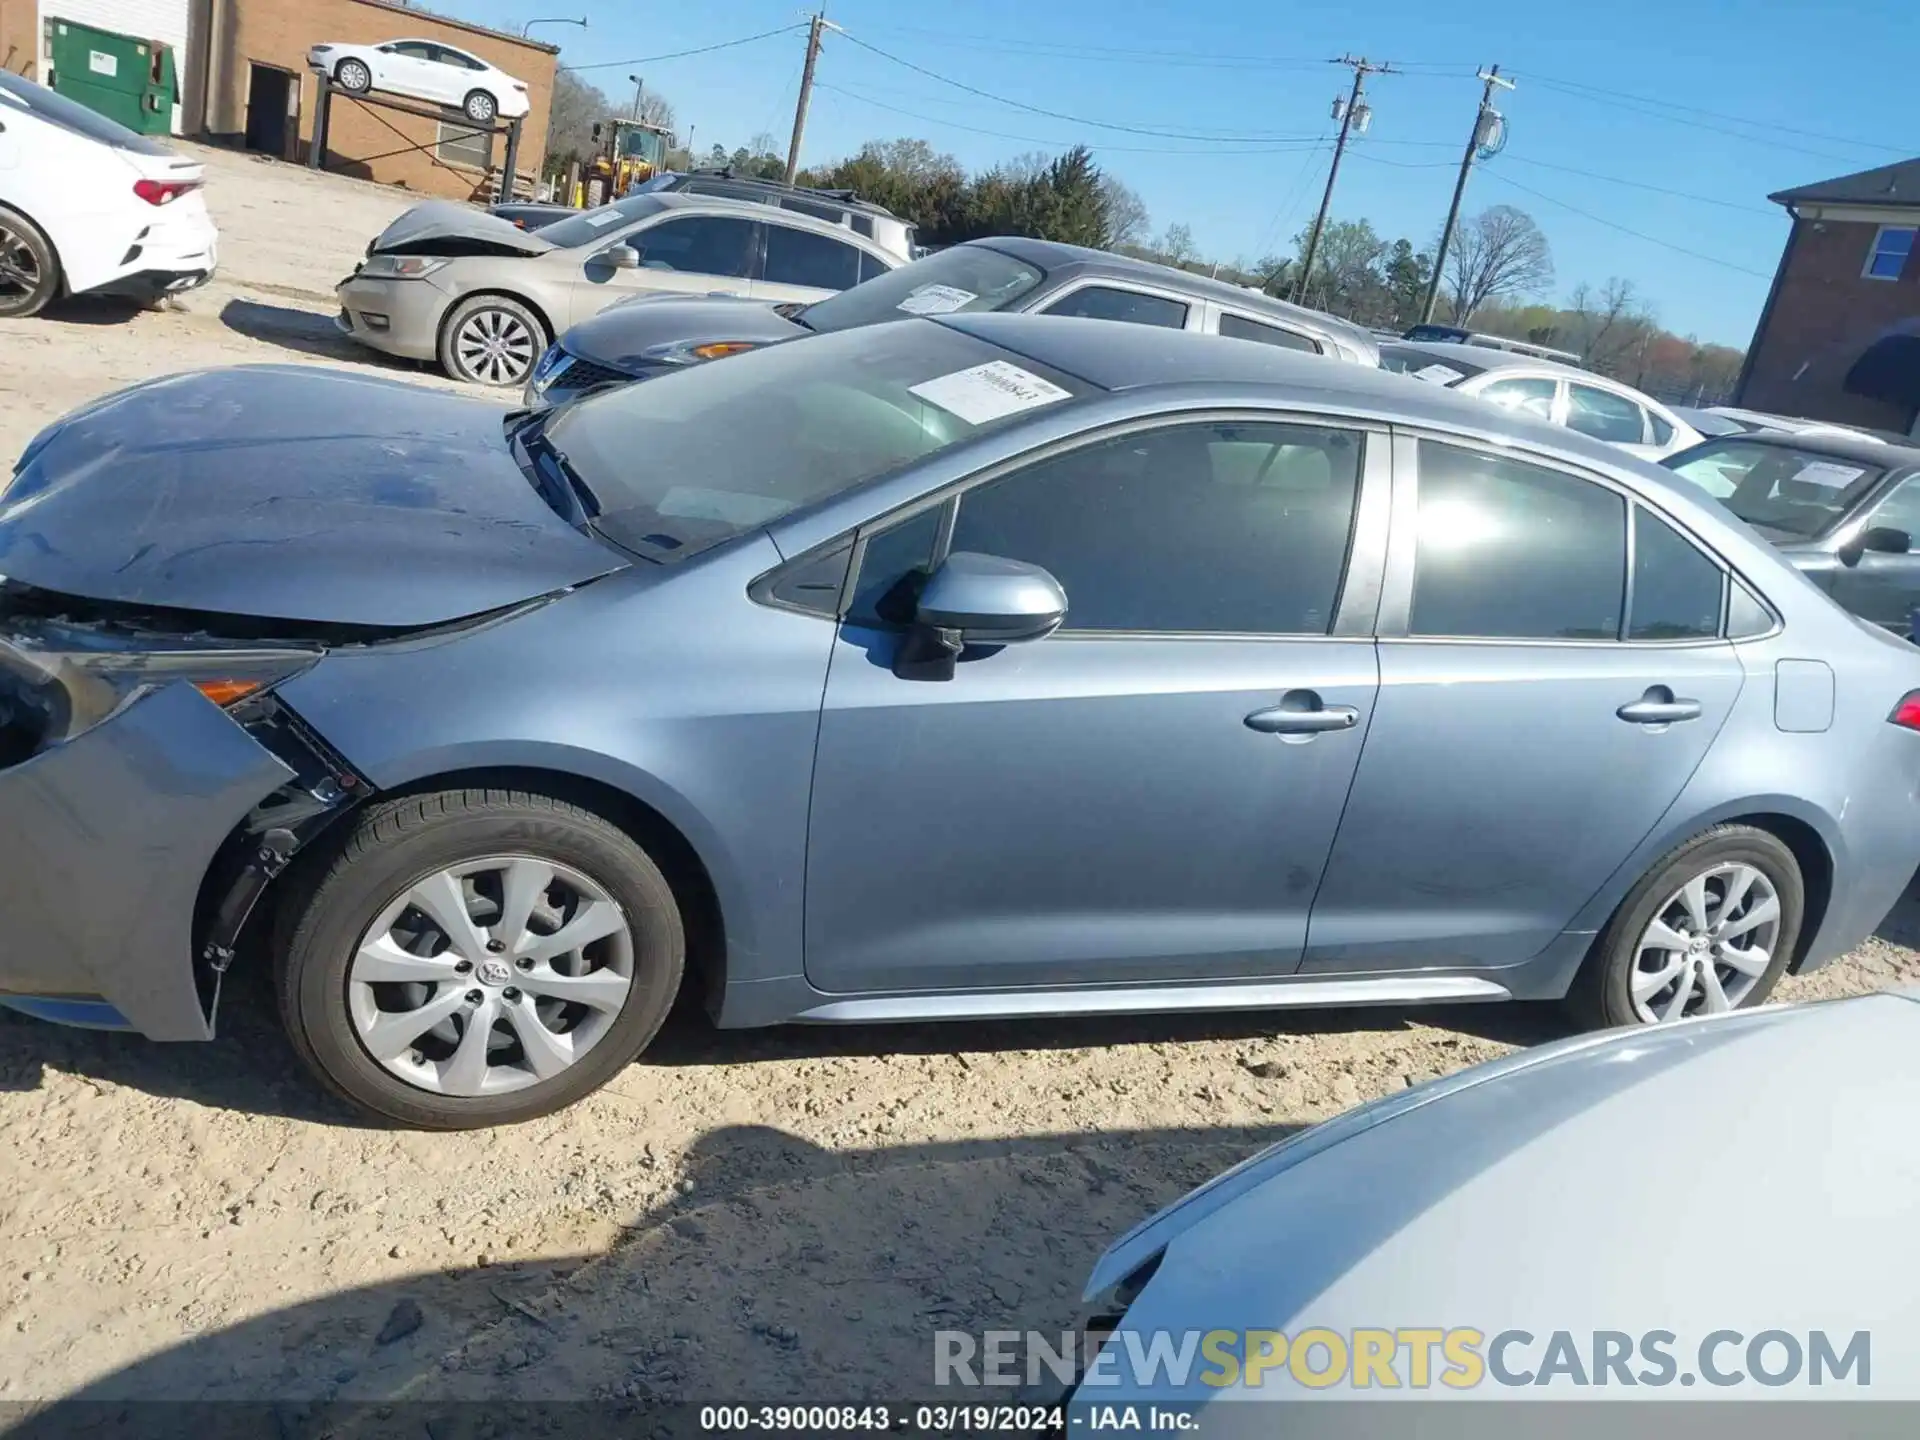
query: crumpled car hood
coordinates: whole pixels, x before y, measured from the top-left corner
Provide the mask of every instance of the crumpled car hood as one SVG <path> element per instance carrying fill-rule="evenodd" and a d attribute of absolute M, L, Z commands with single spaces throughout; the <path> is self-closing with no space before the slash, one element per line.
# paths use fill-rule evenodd
<path fill-rule="evenodd" d="M 498 406 L 380 378 L 309 367 L 259 365 L 170 376 L 106 397 L 43 432 L 28 446 L 0 503 L 0 577 L 63 594 L 123 604 L 328 624 L 407 628 L 445 624 L 582 584 L 630 564 L 620 552 L 570 526 L 537 493 L 509 452 Z"/>
<path fill-rule="evenodd" d="M 463 241 L 463 249 L 474 244 L 496 245 L 509 252 L 538 256 L 558 247 L 530 232 L 521 230 L 507 220 L 452 201 L 434 200 L 416 205 L 391 222 L 369 246 L 368 255 L 387 252 L 432 253 L 431 241 Z"/>
<path fill-rule="evenodd" d="M 570 329 L 562 338 L 563 347 L 574 356 L 626 373 L 641 374 L 659 366 L 647 353 L 659 346 L 739 341 L 767 344 L 811 335 L 811 330 L 781 316 L 770 303 L 722 297 L 650 297 L 614 306 Z"/>

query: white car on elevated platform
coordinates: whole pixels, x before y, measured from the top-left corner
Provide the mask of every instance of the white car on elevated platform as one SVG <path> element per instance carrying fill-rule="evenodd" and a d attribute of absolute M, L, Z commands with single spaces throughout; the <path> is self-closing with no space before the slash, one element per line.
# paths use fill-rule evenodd
<path fill-rule="evenodd" d="M 376 45 L 328 43 L 311 47 L 307 64 L 346 94 L 360 96 L 375 90 L 440 104 L 461 111 L 475 124 L 489 124 L 498 119 L 514 120 L 529 113 L 528 85 L 471 54 L 435 40 L 402 39 Z"/>

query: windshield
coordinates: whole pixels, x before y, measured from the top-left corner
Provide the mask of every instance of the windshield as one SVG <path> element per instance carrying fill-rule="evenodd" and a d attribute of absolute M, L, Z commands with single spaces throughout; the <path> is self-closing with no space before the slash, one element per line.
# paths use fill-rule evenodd
<path fill-rule="evenodd" d="M 1414 346 L 1389 344 L 1380 346 L 1381 368 L 1394 372 L 1408 374 L 1430 383 L 1451 386 L 1466 378 L 1483 373 L 1486 367 L 1459 360 L 1451 356 L 1444 359 Z"/>
<path fill-rule="evenodd" d="M 139 134 L 66 97 L 16 75 L 0 70 L 0 104 L 12 103 L 63 129 L 117 148 L 150 155 L 170 155 L 174 153 L 167 145 Z"/>
<path fill-rule="evenodd" d="M 798 319 L 814 331 L 837 331 L 911 316 L 1000 310 L 1033 290 L 1045 278 L 1042 269 L 985 245 L 968 244 L 946 249 L 875 278 L 806 308 Z"/>
<path fill-rule="evenodd" d="M 1748 524 L 1804 538 L 1815 537 L 1841 519 L 1879 482 L 1886 470 L 1830 455 L 1776 445 L 1731 440 L 1698 446 L 1668 461 L 1669 468 L 1715 498 Z"/>
<path fill-rule="evenodd" d="M 937 323 L 913 323 L 777 346 L 594 395 L 552 412 L 546 438 L 594 496 L 598 529 L 617 544 L 651 559 L 679 559 L 774 521 L 786 513 L 943 450 L 1036 409 L 1093 392 L 1093 387 Z"/>
<path fill-rule="evenodd" d="M 540 238 L 562 248 L 576 248 L 596 242 L 619 228 L 654 215 L 665 207 L 653 195 L 635 194 L 609 205 L 599 207 L 543 227 L 537 232 Z"/>

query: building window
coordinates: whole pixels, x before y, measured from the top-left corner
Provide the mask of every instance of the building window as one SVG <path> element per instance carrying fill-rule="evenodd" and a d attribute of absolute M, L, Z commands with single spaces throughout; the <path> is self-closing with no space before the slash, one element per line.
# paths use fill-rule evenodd
<path fill-rule="evenodd" d="M 434 154 L 441 162 L 476 170 L 486 170 L 490 167 L 489 143 L 490 135 L 485 131 L 475 131 L 474 127 L 438 122 Z"/>
<path fill-rule="evenodd" d="M 1878 231 L 1864 272 L 1866 278 L 1894 281 L 1900 278 L 1920 230 L 1915 227 L 1881 226 Z"/>

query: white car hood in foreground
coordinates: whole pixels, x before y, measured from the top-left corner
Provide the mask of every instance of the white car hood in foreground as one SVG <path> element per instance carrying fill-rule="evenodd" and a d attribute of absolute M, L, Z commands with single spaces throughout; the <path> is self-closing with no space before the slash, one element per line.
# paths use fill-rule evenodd
<path fill-rule="evenodd" d="M 1098 1265 L 1089 1293 L 1103 1291 L 1165 1247 L 1163 1258 L 1108 1347 L 1159 1332 L 1442 1327 L 1576 1334 L 1583 1352 L 1593 1331 L 1673 1331 L 1684 1370 L 1700 1340 L 1716 1331 L 1828 1333 L 1839 1348 L 1857 1331 L 1872 1333 L 1871 1384 L 1809 1389 L 1805 1369 L 1791 1387 L 1533 1388 L 1481 1384 L 1454 1399 L 1920 1399 L 1920 997 L 1890 994 L 1597 1037 L 1512 1057 L 1344 1118 L 1257 1158 L 1210 1192 L 1204 1188 L 1121 1240 Z M 1138 1382 L 1080 1390 L 1079 1400 L 1450 1399 L 1446 1389 L 1310 1389 L 1288 1381 L 1283 1366 L 1258 1390 Z M 1517 1357 L 1538 1365 L 1540 1345 Z"/>

